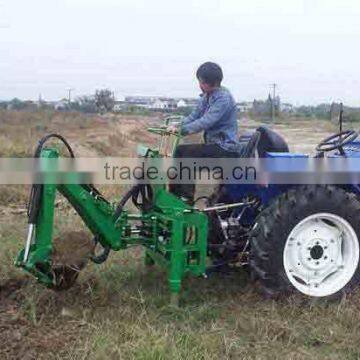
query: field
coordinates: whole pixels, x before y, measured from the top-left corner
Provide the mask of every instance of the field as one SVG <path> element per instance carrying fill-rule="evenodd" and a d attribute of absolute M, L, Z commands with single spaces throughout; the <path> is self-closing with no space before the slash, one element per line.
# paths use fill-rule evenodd
<path fill-rule="evenodd" d="M 295 297 L 276 302 L 263 297 L 255 284 L 250 282 L 244 271 L 225 276 L 215 275 L 207 279 L 186 279 L 179 309 L 168 305 L 168 293 L 164 274 L 154 267 L 149 273 L 143 264 L 141 248 L 136 248 L 123 253 L 112 253 L 108 261 L 100 266 L 91 264 L 82 272 L 76 285 L 67 292 L 53 292 L 37 284 L 35 280 L 13 266 L 14 257 L 23 244 L 27 228 L 25 209 L 28 188 L 23 186 L 0 186 L 0 359 L 218 359 L 360 359 L 360 301 L 358 292 L 337 302 L 311 302 Z M 0 115 L 0 156 L 31 156 L 37 141 L 44 133 L 59 132 L 69 140 L 77 155 L 86 156 L 106 155 L 117 156 L 133 154 L 137 143 L 154 143 L 157 139 L 146 132 L 146 127 L 158 121 L 155 117 L 136 117 L 115 115 L 87 116 L 75 113 L 27 113 L 2 111 Z M 336 125 L 327 121 L 313 120 L 287 119 L 274 123 L 273 127 L 286 137 L 292 151 L 314 152 L 315 145 L 336 129 Z M 55 234 L 60 235 L 65 231 L 83 228 L 81 221 L 62 198 L 58 202 Z M 119 199 L 124 188 L 103 186 L 99 188 L 111 199 Z M 255 128 L 261 123 L 248 119 L 241 119 L 241 132 Z"/>

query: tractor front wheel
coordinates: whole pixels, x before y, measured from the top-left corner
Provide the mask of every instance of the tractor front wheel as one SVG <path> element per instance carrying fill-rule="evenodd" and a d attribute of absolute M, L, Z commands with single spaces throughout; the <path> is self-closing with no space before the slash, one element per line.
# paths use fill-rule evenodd
<path fill-rule="evenodd" d="M 274 296 L 299 292 L 311 297 L 334 297 L 350 291 L 360 282 L 359 254 L 360 224 L 360 203 L 356 196 L 340 188 L 332 186 L 299 186 L 282 195 L 271 205 L 259 215 L 251 237 L 251 245 L 250 266 L 255 278 L 259 279 L 263 289 L 267 295 Z"/>

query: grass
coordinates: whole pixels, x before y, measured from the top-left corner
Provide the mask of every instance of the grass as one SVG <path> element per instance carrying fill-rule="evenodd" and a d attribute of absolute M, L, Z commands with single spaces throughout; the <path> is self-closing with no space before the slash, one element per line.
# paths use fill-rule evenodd
<path fill-rule="evenodd" d="M 90 264 L 82 273 L 76 285 L 68 291 L 56 293 L 44 288 L 27 275 L 13 266 L 13 260 L 23 244 L 26 233 L 26 215 L 4 211 L 0 218 L 0 329 L 1 349 L 12 349 L 8 358 L 20 357 L 27 353 L 28 358 L 47 359 L 180 359 L 355 359 L 360 358 L 359 292 L 338 302 L 305 302 L 296 297 L 276 302 L 262 297 L 255 284 L 250 282 L 246 273 L 242 271 L 227 276 L 214 275 L 208 279 L 186 278 L 181 296 L 180 308 L 170 307 L 165 273 L 155 267 L 147 268 L 143 263 L 141 248 L 133 248 L 124 252 L 112 253 L 107 262 L 101 265 Z M 74 133 L 73 139 L 79 148 L 89 140 L 89 134 L 93 134 L 92 143 L 107 140 L 100 133 L 105 125 L 98 126 L 96 117 L 84 121 L 73 115 L 65 115 L 63 132 Z M 21 114 L 12 114 L 14 123 L 1 121 L 0 113 L 0 127 L 8 140 L 6 148 L 17 147 L 20 154 L 31 146 L 19 141 L 17 126 L 25 121 Z M 27 190 L 20 187 L 8 187 L 0 189 L 0 205 L 6 211 L 13 204 L 23 207 L 27 197 Z M 69 230 L 78 230 L 83 226 L 80 219 L 67 206 L 61 206 L 55 229 L 57 235 Z M 48 114 L 39 120 L 34 113 L 25 128 L 37 138 L 43 133 L 35 128 L 39 123 L 51 130 L 59 130 L 60 119 L 58 114 Z M 133 130 L 130 137 L 112 141 L 116 150 L 121 153 L 125 141 L 128 147 L 135 145 L 131 137 L 139 136 Z M 118 198 L 122 191 L 119 187 L 105 186 L 101 189 L 112 198 Z M 3 331 L 2 314 L 10 318 L 9 332 Z M 12 282 L 18 282 L 5 297 L 1 295 Z M 118 129 L 119 125 L 116 119 L 111 119 L 112 130 Z M 129 125 L 134 120 L 119 119 Z M 13 337 L 20 331 L 19 342 Z M 105 147 L 99 147 L 100 152 L 107 151 Z"/>
<path fill-rule="evenodd" d="M 226 276 L 216 275 L 207 279 L 186 279 L 179 308 L 170 307 L 165 274 L 155 267 L 150 269 L 143 265 L 141 249 L 135 248 L 122 253 L 113 253 L 107 262 L 99 266 L 91 264 L 84 271 L 75 287 L 66 292 L 55 293 L 40 286 L 32 279 L 26 279 L 19 290 L 22 300 L 18 305 L 19 316 L 27 319 L 29 329 L 38 341 L 45 338 L 50 342 L 63 337 L 70 340 L 60 351 L 62 359 L 262 359 L 357 359 L 360 355 L 358 346 L 360 339 L 360 328 L 358 316 L 360 305 L 358 293 L 339 302 L 328 303 L 318 302 L 303 302 L 297 297 L 277 302 L 263 298 L 243 271 Z M 24 279 L 24 275 L 12 266 L 12 260 L 23 241 L 21 228 L 26 224 L 17 214 L 6 224 L 2 223 L 0 228 L 2 249 L 0 256 L 1 282 L 16 278 Z M 58 358 L 51 348 L 46 350 L 40 348 L 46 358 Z M 68 228 L 68 221 L 58 223 L 57 233 Z M 79 224 L 75 217 L 74 227 Z M 52 335 L 46 338 L 48 331 Z M 11 225 L 17 223 L 18 227 Z"/>

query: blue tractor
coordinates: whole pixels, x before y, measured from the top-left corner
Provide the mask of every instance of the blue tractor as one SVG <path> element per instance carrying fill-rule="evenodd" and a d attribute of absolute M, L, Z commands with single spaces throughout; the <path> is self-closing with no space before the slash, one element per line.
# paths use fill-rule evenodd
<path fill-rule="evenodd" d="M 213 270 L 245 265 L 250 271 L 251 277 L 259 282 L 265 294 L 271 297 L 277 297 L 294 293 L 301 293 L 311 297 L 336 297 L 354 288 L 360 282 L 359 253 L 360 223 L 360 188 L 358 184 L 322 185 L 284 185 L 280 184 L 254 185 L 224 184 L 214 192 L 209 201 L 214 208 L 218 207 L 217 211 L 210 212 L 209 252 L 213 260 Z M 283 138 L 271 129 L 260 126 L 252 135 L 241 138 L 245 145 L 246 156 L 276 159 L 308 158 L 307 154 L 292 154 Z M 350 130 L 342 131 L 342 111 L 340 112 L 340 132 L 321 141 L 317 147 L 315 158 L 359 158 L 360 146 L 357 132 Z M 227 208 L 222 204 L 234 204 L 243 203 L 241 207 Z"/>

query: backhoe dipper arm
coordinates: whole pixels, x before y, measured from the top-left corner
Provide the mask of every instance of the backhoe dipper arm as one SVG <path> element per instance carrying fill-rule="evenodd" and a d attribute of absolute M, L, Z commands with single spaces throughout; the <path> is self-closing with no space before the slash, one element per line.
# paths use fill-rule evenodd
<path fill-rule="evenodd" d="M 103 247 L 118 250 L 127 246 L 122 240 L 122 229 L 121 222 L 116 222 L 114 218 L 114 210 L 113 206 L 100 196 L 91 192 L 89 187 L 78 184 L 50 184 L 46 183 L 41 185 L 37 185 L 38 196 L 36 197 L 37 205 L 36 216 L 29 217 L 29 234 L 25 248 L 20 252 L 15 263 L 36 276 L 39 281 L 50 287 L 53 283 L 53 275 L 51 271 L 51 258 L 53 247 L 52 241 L 53 237 L 54 217 L 55 199 L 57 190 L 69 201 L 86 225 L 91 231 Z M 43 170 L 48 170 L 46 159 L 54 159 L 58 158 L 58 150 L 45 148 L 41 151 L 40 162 Z"/>

